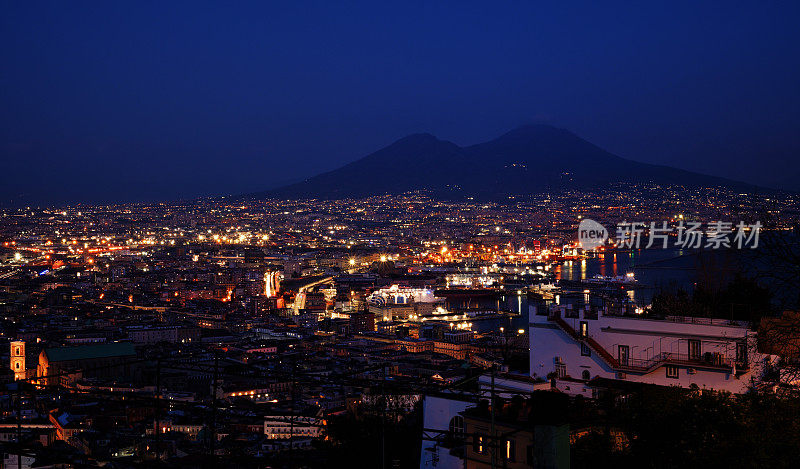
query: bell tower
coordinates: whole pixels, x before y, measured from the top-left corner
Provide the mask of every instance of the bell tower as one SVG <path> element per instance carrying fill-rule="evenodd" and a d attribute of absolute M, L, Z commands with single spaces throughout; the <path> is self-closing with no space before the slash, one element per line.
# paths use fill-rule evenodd
<path fill-rule="evenodd" d="M 24 341 L 14 341 L 10 343 L 10 367 L 14 373 L 15 380 L 26 379 L 26 366 L 25 343 Z"/>

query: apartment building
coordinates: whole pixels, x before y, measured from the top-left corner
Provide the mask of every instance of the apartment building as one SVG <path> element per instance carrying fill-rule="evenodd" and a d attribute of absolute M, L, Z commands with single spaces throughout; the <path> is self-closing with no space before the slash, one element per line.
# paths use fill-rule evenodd
<path fill-rule="evenodd" d="M 608 308 L 568 305 L 550 305 L 549 307 L 531 306 L 529 311 L 530 373 L 533 378 L 572 378 L 586 381 L 599 377 L 671 386 L 708 388 L 739 393 L 745 392 L 761 375 L 765 361 L 772 357 L 756 352 L 756 333 L 746 322 L 717 319 L 679 316 L 652 318 L 644 314 L 613 312 Z"/>

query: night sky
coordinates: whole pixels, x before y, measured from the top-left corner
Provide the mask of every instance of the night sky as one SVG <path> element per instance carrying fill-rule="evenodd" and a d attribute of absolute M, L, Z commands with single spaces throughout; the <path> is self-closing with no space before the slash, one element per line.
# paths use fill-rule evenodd
<path fill-rule="evenodd" d="M 429 132 L 463 146 L 487 140 L 522 124 L 543 122 L 566 128 L 624 158 L 669 165 L 768 186 L 800 191 L 800 2 L 596 2 L 395 2 L 217 2 L 47 2 L 2 0 L 0 15 L 0 154 L 3 165 L 0 204 L 59 204 L 77 202 L 146 201 L 251 192 L 298 180 L 352 161 L 413 132 Z"/>

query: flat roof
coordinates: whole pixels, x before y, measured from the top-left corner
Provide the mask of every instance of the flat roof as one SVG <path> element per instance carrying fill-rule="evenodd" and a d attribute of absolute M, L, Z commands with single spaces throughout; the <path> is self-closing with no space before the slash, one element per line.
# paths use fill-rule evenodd
<path fill-rule="evenodd" d="M 70 347 L 62 347 L 45 349 L 44 352 L 50 362 L 54 362 L 102 358 L 122 356 L 135 356 L 135 349 L 133 343 L 122 342 L 120 343 L 111 343 Z"/>

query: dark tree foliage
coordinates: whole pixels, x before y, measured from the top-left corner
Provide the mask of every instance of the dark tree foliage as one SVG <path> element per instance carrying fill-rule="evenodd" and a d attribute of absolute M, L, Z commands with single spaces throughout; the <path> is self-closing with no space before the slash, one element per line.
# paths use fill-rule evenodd
<path fill-rule="evenodd" d="M 756 325 L 760 318 L 772 313 L 773 307 L 771 302 L 772 298 L 769 290 L 761 286 L 757 281 L 737 274 L 731 281 L 721 288 L 717 289 L 704 284 L 698 285 L 691 294 L 682 289 L 663 289 L 654 296 L 650 313 L 657 316 L 680 315 L 699 317 L 708 317 L 737 320 L 747 320 Z"/>
<path fill-rule="evenodd" d="M 754 280 L 737 274 L 733 280 L 722 289 L 718 291 L 707 289 L 701 285 L 694 291 L 693 300 L 700 310 L 709 313 L 712 317 L 727 318 L 739 320 L 749 320 L 755 322 L 762 316 L 769 313 L 772 309 L 770 292 Z"/>
<path fill-rule="evenodd" d="M 385 467 L 418 467 L 422 441 L 421 408 L 407 415 L 383 418 L 379 415 L 367 415 L 357 418 L 350 415 L 331 419 L 328 426 L 330 450 L 324 467 L 371 468 L 380 468 L 384 463 L 383 458 L 385 458 Z M 385 452 L 382 456 L 381 447 L 385 448 Z"/>
<path fill-rule="evenodd" d="M 572 446 L 573 467 L 633 467 L 665 468 L 682 467 L 724 468 L 740 467 L 761 468 L 767 467 L 784 468 L 800 466 L 800 423 L 800 402 L 796 399 L 783 399 L 771 395 L 751 393 L 742 395 L 653 386 L 606 404 L 597 409 L 597 431 L 578 440 Z M 610 431 L 612 427 L 623 434 L 625 443 L 622 447 L 615 445 Z"/>
<path fill-rule="evenodd" d="M 795 310 L 800 309 L 800 236 L 796 227 L 791 233 L 765 233 L 759 246 L 753 253 L 752 259 L 744 265 L 763 284 L 769 287 L 779 308 L 785 310 Z"/>

